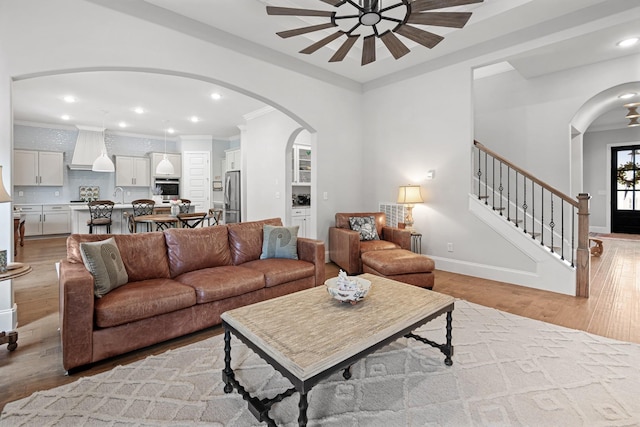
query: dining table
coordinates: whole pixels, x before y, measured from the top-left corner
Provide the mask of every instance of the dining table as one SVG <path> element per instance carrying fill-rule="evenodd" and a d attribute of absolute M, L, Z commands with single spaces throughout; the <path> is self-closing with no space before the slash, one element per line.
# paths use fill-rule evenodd
<path fill-rule="evenodd" d="M 152 214 L 148 215 L 140 215 L 132 217 L 135 225 L 133 231 L 137 233 L 137 224 L 141 223 L 144 224 L 155 224 L 157 232 L 158 231 L 164 230 L 170 227 L 175 227 L 180 221 L 178 217 L 168 214 Z"/>

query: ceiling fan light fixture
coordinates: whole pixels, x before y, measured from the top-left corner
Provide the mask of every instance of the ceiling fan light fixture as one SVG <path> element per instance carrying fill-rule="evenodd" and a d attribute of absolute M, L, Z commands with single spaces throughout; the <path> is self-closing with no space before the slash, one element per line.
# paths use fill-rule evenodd
<path fill-rule="evenodd" d="M 361 13 L 359 20 L 362 25 L 369 26 L 373 26 L 379 23 L 382 19 L 378 12 L 366 12 L 362 14 Z"/>

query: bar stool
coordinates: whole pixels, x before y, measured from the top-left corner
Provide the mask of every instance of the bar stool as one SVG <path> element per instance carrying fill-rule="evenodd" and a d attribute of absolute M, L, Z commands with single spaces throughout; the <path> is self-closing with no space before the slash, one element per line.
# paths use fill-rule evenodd
<path fill-rule="evenodd" d="M 90 219 L 86 221 L 89 228 L 89 234 L 93 234 L 93 227 L 106 226 L 106 233 L 111 234 L 112 215 L 114 202 L 107 200 L 96 200 L 88 203 L 88 206 L 90 214 Z"/>
<path fill-rule="evenodd" d="M 133 234 L 136 230 L 135 216 L 150 215 L 154 214 L 155 201 L 150 199 L 138 199 L 131 202 L 133 210 L 132 216 L 129 216 L 129 231 Z M 150 224 L 146 223 L 147 231 L 150 231 Z"/>
<path fill-rule="evenodd" d="M 191 200 L 187 199 L 180 199 L 182 203 L 179 206 L 179 213 L 189 213 L 190 208 Z"/>

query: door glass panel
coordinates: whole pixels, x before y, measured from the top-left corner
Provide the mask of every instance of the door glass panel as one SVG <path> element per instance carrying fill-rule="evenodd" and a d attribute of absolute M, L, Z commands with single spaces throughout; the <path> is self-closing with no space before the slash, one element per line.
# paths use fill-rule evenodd
<path fill-rule="evenodd" d="M 633 210 L 633 202 L 632 191 L 617 191 L 617 210 Z"/>

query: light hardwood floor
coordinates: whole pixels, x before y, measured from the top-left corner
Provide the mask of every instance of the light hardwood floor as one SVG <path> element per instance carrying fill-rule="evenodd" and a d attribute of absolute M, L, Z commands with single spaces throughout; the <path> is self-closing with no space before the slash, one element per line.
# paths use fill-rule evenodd
<path fill-rule="evenodd" d="M 476 303 L 519 315 L 630 342 L 640 343 L 640 240 L 626 240 L 615 238 L 603 238 L 605 249 L 602 257 L 592 257 L 591 270 L 591 295 L 589 299 L 577 298 L 436 270 L 434 290 Z M 19 249 L 15 261 L 29 263 L 34 268 L 31 273 L 14 280 L 15 300 L 18 305 L 18 348 L 12 353 L 0 347 L 0 410 L 8 402 L 25 397 L 36 391 L 50 388 L 77 380 L 81 376 L 92 375 L 139 359 L 222 333 L 219 326 L 95 364 L 70 376 L 65 375 L 61 362 L 61 349 L 58 330 L 58 288 L 55 262 L 65 257 L 65 238 L 50 239 L 27 240 L 24 247 Z M 327 264 L 326 277 L 335 277 L 338 271 L 334 264 Z"/>

